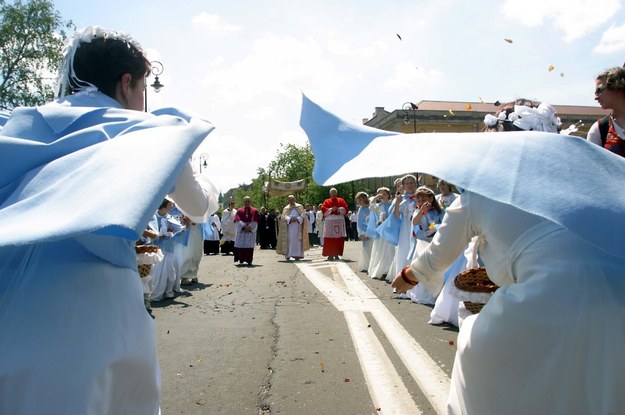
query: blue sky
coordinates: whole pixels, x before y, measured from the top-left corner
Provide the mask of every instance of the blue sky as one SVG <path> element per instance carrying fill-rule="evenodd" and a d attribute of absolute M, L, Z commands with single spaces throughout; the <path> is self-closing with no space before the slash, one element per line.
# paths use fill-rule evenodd
<path fill-rule="evenodd" d="M 162 62 L 165 69 L 159 80 L 166 86 L 159 95 L 149 91 L 149 107 L 178 106 L 192 110 L 213 122 L 216 127 L 198 150 L 209 154 L 207 174 L 223 191 L 252 180 L 258 167 L 266 167 L 283 143 L 305 144 L 306 137 L 298 126 L 302 92 L 341 117 L 356 122 L 371 117 L 375 107 L 398 109 L 406 101 L 434 100 L 503 102 L 522 97 L 563 105 L 594 105 L 594 79 L 602 70 L 625 63 L 625 13 L 622 0 L 502 0 L 498 1 L 434 0 L 395 0 L 235 1 L 133 1 L 81 2 L 57 0 L 54 5 L 65 19 L 71 19 L 79 27 L 96 24 L 132 34 L 143 45 L 151 59 Z"/>

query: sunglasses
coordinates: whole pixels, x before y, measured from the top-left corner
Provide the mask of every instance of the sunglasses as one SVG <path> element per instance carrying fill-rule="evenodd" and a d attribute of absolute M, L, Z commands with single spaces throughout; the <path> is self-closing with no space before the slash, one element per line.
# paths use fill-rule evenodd
<path fill-rule="evenodd" d="M 595 95 L 599 95 L 605 90 L 605 86 L 600 86 L 602 87 L 597 87 L 595 90 Z"/>

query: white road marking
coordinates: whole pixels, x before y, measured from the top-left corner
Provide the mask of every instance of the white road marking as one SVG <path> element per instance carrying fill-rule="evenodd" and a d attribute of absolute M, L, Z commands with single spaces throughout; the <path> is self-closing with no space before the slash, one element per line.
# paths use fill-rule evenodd
<path fill-rule="evenodd" d="M 319 262 L 313 259 L 312 263 L 297 263 L 298 268 L 338 310 L 344 313 L 374 404 L 386 413 L 421 414 L 422 412 L 414 402 L 375 334 L 368 326 L 364 312 L 370 312 L 420 388 L 438 414 L 445 414 L 450 382 L 449 378 L 410 335 L 376 296 L 344 262 Z M 330 268 L 335 279 L 340 275 L 340 282 L 334 281 L 319 270 L 323 268 Z"/>
<path fill-rule="evenodd" d="M 359 311 L 345 311 L 344 313 L 365 378 L 371 396 L 375 406 L 381 410 L 377 413 L 412 415 L 421 415 L 422 413 L 414 402 L 409 392 L 399 376 L 382 345 L 371 328 L 363 312 Z"/>

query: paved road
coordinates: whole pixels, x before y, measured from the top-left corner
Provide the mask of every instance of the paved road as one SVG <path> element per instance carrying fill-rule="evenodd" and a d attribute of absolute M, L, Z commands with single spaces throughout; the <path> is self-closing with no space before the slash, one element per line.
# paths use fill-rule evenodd
<path fill-rule="evenodd" d="M 399 299 L 392 292 L 388 283 L 372 279 L 355 269 L 360 247 L 359 242 L 347 242 L 344 262 L 325 262 L 318 248 L 313 248 L 302 262 L 288 261 L 269 250 L 255 250 L 254 267 L 234 266 L 231 256 L 204 256 L 200 268 L 200 282 L 175 298 L 154 304 L 163 387 L 162 414 L 287 414 L 443 414 L 458 330 L 451 326 L 432 326 L 427 324 L 431 308 Z"/>

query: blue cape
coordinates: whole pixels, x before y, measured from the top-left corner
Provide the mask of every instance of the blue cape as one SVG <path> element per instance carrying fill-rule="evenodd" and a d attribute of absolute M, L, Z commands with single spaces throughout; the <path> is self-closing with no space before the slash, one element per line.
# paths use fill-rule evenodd
<path fill-rule="evenodd" d="M 315 159 L 313 178 L 318 184 L 329 185 L 370 177 L 398 176 L 410 171 L 418 171 L 442 178 L 459 187 L 548 219 L 566 228 L 613 255 L 625 258 L 625 159 L 579 137 L 537 132 L 475 133 L 439 133 L 405 134 L 383 131 L 342 120 L 303 96 L 300 124 L 308 136 Z M 378 160 L 390 160 L 384 164 Z"/>
<path fill-rule="evenodd" d="M 88 234 L 106 235 L 137 240 L 166 193 L 173 189 L 175 181 L 196 148 L 213 129 L 212 124 L 174 109 L 165 109 L 151 114 L 121 109 L 116 101 L 99 93 L 85 93 L 40 107 L 15 109 L 0 133 L 0 229 L 0 246 L 17 245 L 56 240 Z"/>

